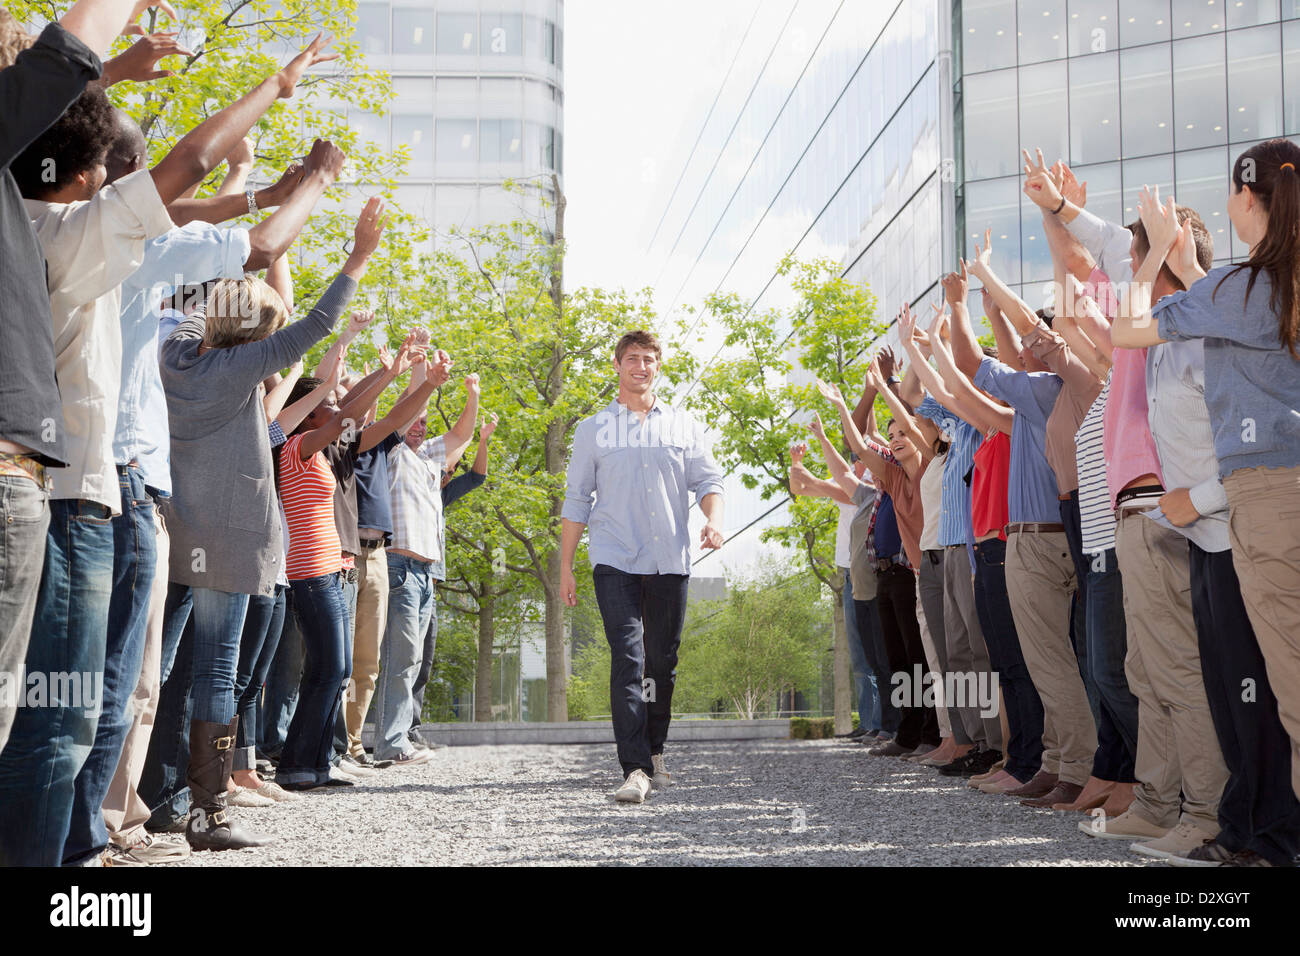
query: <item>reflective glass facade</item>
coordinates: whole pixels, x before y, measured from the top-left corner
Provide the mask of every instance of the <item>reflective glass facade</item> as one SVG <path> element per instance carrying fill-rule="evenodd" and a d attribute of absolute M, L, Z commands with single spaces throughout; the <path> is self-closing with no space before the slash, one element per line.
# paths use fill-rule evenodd
<path fill-rule="evenodd" d="M 868 282 L 879 299 L 881 315 L 894 314 L 904 301 L 918 302 L 936 289 L 945 240 L 941 151 L 943 87 L 952 85 L 939 56 L 947 25 L 937 0 L 870 2 L 805 1 L 757 4 L 750 23 L 737 23 L 738 38 L 726 55 L 734 58 L 720 89 L 701 94 L 701 117 L 716 91 L 716 101 L 700 126 L 682 132 L 696 141 L 670 194 L 660 197 L 647 257 L 647 283 L 655 288 L 661 314 L 700 301 L 713 290 L 738 293 L 761 309 L 788 304 L 792 294 L 775 269 L 787 252 L 804 259 L 831 257 L 851 279 Z M 773 506 L 734 481 L 728 489 L 728 525 L 735 530 L 756 523 L 723 551 L 728 564 L 753 551 L 762 526 L 782 519 L 781 510 L 762 517 Z M 704 358 L 711 357 L 721 340 L 703 315 L 698 328 L 705 335 Z M 719 573 L 716 565 L 705 564 L 700 573 Z"/>
<path fill-rule="evenodd" d="M 986 225 L 993 227 L 995 268 L 1033 304 L 1041 304 L 1052 272 L 1038 209 L 1021 193 L 1018 147 L 1042 147 L 1046 158 L 1065 157 L 1088 187 L 1088 207 L 1111 221 L 1135 220 L 1137 196 L 1143 183 L 1158 183 L 1202 214 L 1214 238 L 1217 263 L 1243 259 L 1247 252 L 1232 233 L 1225 207 L 1232 159 L 1257 140 L 1300 133 L 1300 1 L 1280 0 L 958 0 L 953 5 L 954 43 L 960 59 L 954 91 L 957 138 L 961 147 L 956 205 L 960 243 L 969 252 Z"/>
<path fill-rule="evenodd" d="M 396 0 L 358 3 L 356 37 L 371 67 L 391 73 L 395 91 L 389 114 L 381 117 L 358 110 L 349 112 L 350 124 L 386 149 L 407 148 L 411 159 L 398 191 L 398 202 L 442 233 L 452 226 L 464 229 L 526 217 L 552 223 L 536 197 L 504 192 L 500 184 L 507 179 L 542 183 L 541 195 L 553 201 L 550 173 L 558 173 L 563 184 L 563 4 L 561 0 Z"/>

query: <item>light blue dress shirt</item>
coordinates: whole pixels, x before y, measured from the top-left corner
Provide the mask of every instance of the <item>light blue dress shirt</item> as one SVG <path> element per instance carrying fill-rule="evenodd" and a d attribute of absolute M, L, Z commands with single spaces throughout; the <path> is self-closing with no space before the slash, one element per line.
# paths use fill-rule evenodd
<path fill-rule="evenodd" d="M 693 493 L 697 503 L 710 493 L 723 493 L 723 476 L 712 455 L 703 427 L 689 414 L 658 398 L 644 420 L 616 401 L 578 424 L 575 433 L 562 518 L 589 526 L 589 557 L 593 566 L 603 564 L 630 574 L 690 574 L 689 497 Z"/>
<path fill-rule="evenodd" d="M 1059 376 L 1049 372 L 1029 373 L 1013 369 L 989 357 L 984 357 L 974 379 L 975 386 L 1008 403 L 1015 411 L 1010 443 L 1008 505 L 1009 523 L 1062 523 L 1056 478 L 1046 458 L 1046 424 L 1063 385 Z"/>
<path fill-rule="evenodd" d="M 225 278 L 241 278 L 252 246 L 246 229 L 222 228 L 206 223 L 194 222 L 171 230 L 147 243 L 143 264 L 122 283 L 121 331 L 122 335 L 121 385 L 113 451 L 116 464 L 123 465 L 137 460 L 146 485 L 166 496 L 171 493 L 169 458 L 170 440 L 166 401 L 158 365 L 161 300 L 172 295 L 178 286 Z"/>

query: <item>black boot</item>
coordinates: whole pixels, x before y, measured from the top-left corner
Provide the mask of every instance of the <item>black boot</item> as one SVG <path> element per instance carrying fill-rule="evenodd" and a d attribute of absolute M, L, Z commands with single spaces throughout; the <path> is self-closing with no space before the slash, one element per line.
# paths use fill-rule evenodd
<path fill-rule="evenodd" d="M 191 756 L 186 779 L 191 792 L 191 812 L 186 828 L 186 838 L 193 850 L 224 850 L 265 845 L 270 839 L 247 829 L 232 818 L 226 806 L 226 790 L 233 762 L 234 730 L 238 717 L 229 725 L 196 720 L 191 722 L 190 739 Z"/>

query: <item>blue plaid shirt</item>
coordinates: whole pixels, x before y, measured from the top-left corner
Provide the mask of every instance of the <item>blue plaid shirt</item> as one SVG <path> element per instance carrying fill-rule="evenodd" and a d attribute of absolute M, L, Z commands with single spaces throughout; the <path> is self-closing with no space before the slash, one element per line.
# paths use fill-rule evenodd
<path fill-rule="evenodd" d="M 942 504 L 939 522 L 939 543 L 944 546 L 974 544 L 971 510 L 971 490 L 965 479 L 973 466 L 973 456 L 984 436 L 977 429 L 945 408 L 928 394 L 916 410 L 916 414 L 932 420 L 949 439 L 950 447 L 942 477 Z"/>

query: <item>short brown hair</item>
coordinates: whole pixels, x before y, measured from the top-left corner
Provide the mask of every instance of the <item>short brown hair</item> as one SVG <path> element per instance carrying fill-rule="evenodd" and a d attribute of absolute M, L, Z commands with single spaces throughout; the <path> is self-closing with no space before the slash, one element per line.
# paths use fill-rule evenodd
<path fill-rule="evenodd" d="M 1179 223 L 1188 225 L 1196 247 L 1196 257 L 1201 269 L 1207 272 L 1213 267 L 1213 239 L 1199 214 L 1191 207 L 1176 205 L 1176 215 Z M 1135 250 L 1143 259 L 1150 251 L 1149 238 L 1141 219 L 1129 226 L 1135 237 Z M 1173 288 L 1181 290 L 1185 288 L 1184 284 L 1179 280 L 1166 263 L 1162 268 L 1160 273 Z"/>
<path fill-rule="evenodd" d="M 627 349 L 634 346 L 651 349 L 655 352 L 657 360 L 662 361 L 662 349 L 659 341 L 653 333 L 638 329 L 624 334 L 617 343 L 615 351 L 615 359 L 619 363 Z"/>
<path fill-rule="evenodd" d="M 29 33 L 7 8 L 0 7 L 0 69 L 7 68 L 14 63 L 18 55 L 33 44 L 37 38 Z"/>

